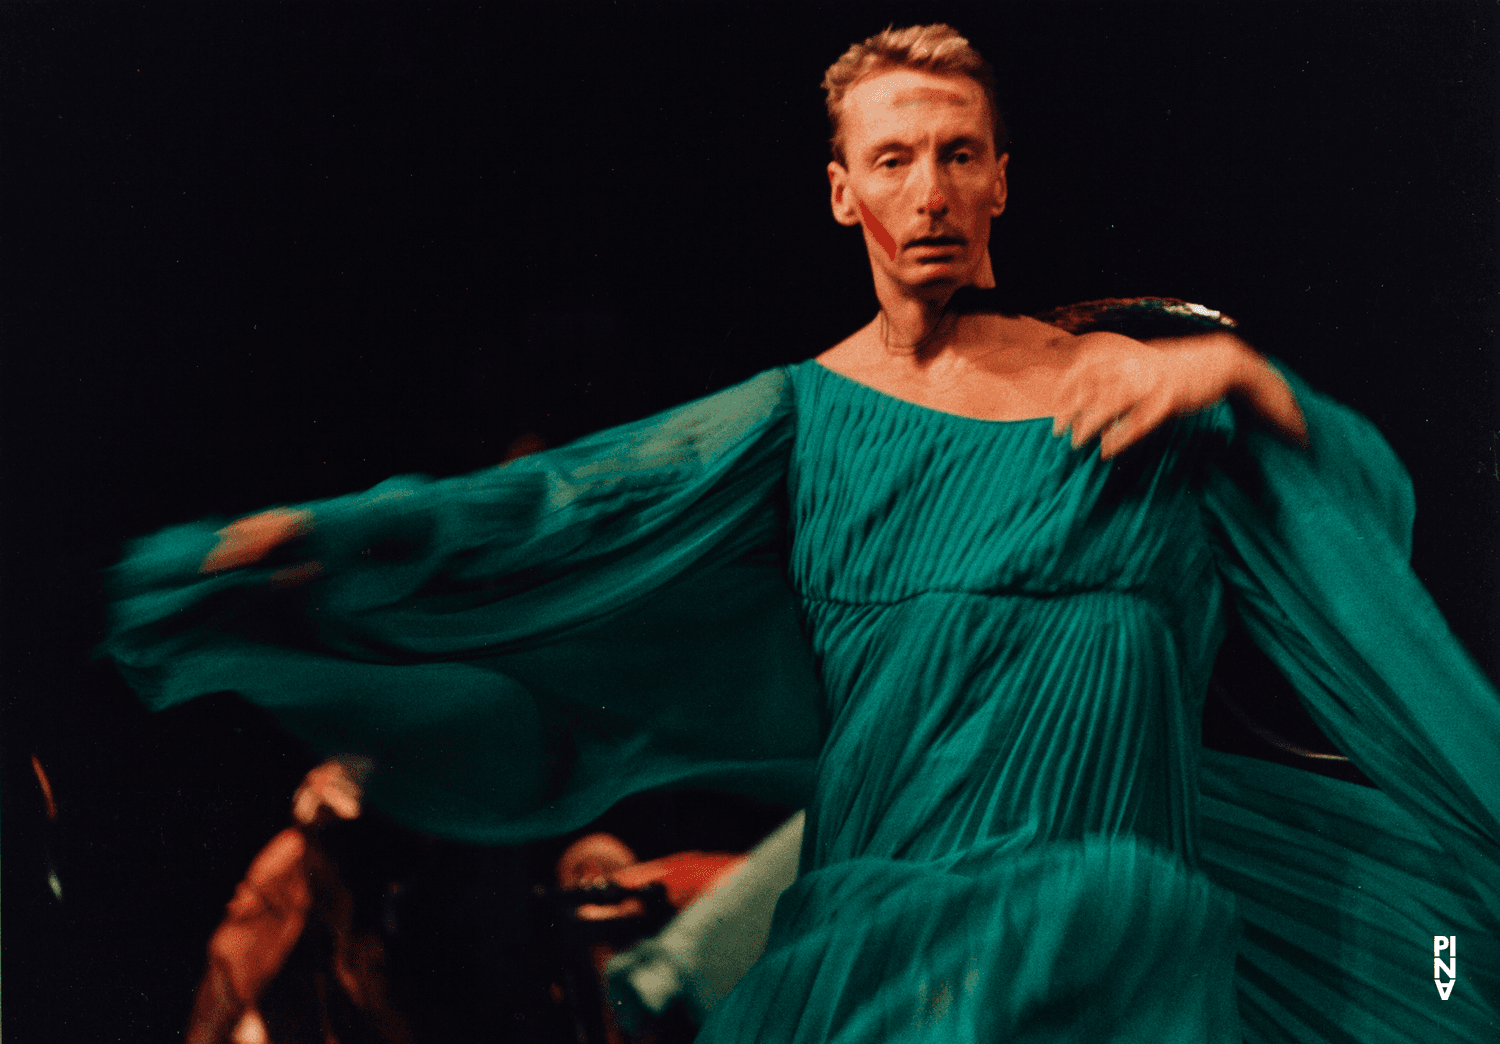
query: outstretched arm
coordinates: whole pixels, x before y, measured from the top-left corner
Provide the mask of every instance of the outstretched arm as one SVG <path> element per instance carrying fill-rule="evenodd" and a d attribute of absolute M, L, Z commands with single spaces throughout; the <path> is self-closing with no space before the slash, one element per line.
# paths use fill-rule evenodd
<path fill-rule="evenodd" d="M 1079 339 L 1085 343 L 1065 379 L 1062 408 L 1055 418 L 1055 435 L 1071 429 L 1073 445 L 1078 448 L 1099 434 L 1101 455 L 1110 459 L 1171 418 L 1200 411 L 1228 397 L 1238 398 L 1280 435 L 1301 446 L 1307 445 L 1306 422 L 1289 385 L 1264 357 L 1233 333 L 1220 331 L 1140 341 L 1114 333 L 1085 334 Z"/>
<path fill-rule="evenodd" d="M 776 369 L 696 402 L 507 465 L 449 479 L 396 478 L 363 493 L 308 503 L 233 523 L 180 525 L 135 542 L 110 575 L 111 631 L 102 648 L 152 709 L 168 707 L 208 693 L 231 691 L 275 714 L 292 733 L 323 754 L 360 753 L 376 762 L 366 799 L 408 826 L 478 843 L 510 844 L 563 833 L 588 822 L 633 789 L 715 782 L 778 799 L 802 800 L 821 739 L 821 695 L 784 575 L 782 496 L 796 424 L 790 374 Z M 283 596 L 266 588 L 305 576 L 320 561 L 318 578 Z"/>

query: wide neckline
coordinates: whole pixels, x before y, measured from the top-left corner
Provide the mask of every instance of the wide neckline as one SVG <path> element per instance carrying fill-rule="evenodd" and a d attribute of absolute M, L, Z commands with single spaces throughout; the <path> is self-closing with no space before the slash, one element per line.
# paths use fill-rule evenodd
<path fill-rule="evenodd" d="M 943 410 L 910 400 L 875 387 L 825 365 L 817 357 L 806 361 L 826 374 L 831 375 L 848 384 L 879 397 L 925 413 L 975 424 L 1012 426 L 1035 425 L 1042 422 L 1053 423 L 1054 416 L 1042 416 L 1009 420 L 984 418 Z"/>

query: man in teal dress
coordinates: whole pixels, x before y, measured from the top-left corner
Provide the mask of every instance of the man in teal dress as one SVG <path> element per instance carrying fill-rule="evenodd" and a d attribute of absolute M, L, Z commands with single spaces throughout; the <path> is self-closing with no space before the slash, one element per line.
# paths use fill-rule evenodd
<path fill-rule="evenodd" d="M 1500 903 L 1493 883 L 1500 795 L 1485 763 L 1500 743 L 1498 702 L 1409 575 L 1410 492 L 1393 457 L 1365 423 L 1288 381 L 1205 308 L 1178 308 L 1206 333 L 1145 343 L 1103 330 L 1076 335 L 990 306 L 989 226 L 1006 206 L 1006 141 L 987 66 L 949 27 L 890 30 L 852 48 L 828 72 L 833 217 L 863 231 L 881 309 L 874 320 L 812 362 L 493 472 L 442 483 L 396 479 L 366 495 L 169 532 L 142 544 L 117 573 L 122 596 L 109 649 L 146 699 L 160 706 L 223 688 L 244 692 L 325 752 L 371 756 L 370 799 L 409 824 L 482 842 L 564 833 L 631 791 L 698 782 L 811 802 L 802 876 L 778 908 L 769 951 L 706 1029 L 709 1040 L 1239 1040 L 1397 1040 L 1444 1025 L 1473 1040 L 1492 1013 L 1477 989 L 1436 1010 L 1402 978 L 1428 903 L 1451 920 L 1428 934 L 1463 935 L 1481 963 Z M 1192 723 L 1230 600 L 1328 731 L 1382 789 L 1368 792 L 1198 754 Z M 1075 454 L 1036 432 L 1070 433 Z M 1236 964 L 1235 903 L 1247 926 Z"/>

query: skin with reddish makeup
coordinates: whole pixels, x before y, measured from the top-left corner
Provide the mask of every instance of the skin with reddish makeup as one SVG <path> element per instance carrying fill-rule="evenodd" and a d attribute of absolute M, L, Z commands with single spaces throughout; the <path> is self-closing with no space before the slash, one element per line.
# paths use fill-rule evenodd
<path fill-rule="evenodd" d="M 877 242 L 887 253 L 890 259 L 894 262 L 898 248 L 895 240 L 863 202 L 859 200 L 859 209 L 863 224 Z"/>
<path fill-rule="evenodd" d="M 833 161 L 828 167 L 835 218 L 845 225 L 863 225 L 869 242 L 879 249 L 870 251 L 876 289 L 941 307 L 959 285 L 994 286 L 988 250 L 991 221 L 1003 212 L 1006 198 L 1006 155 L 995 155 L 992 122 L 987 100 L 978 84 L 966 76 L 941 76 L 910 69 L 895 69 L 858 82 L 845 97 L 841 130 L 848 166 Z"/>

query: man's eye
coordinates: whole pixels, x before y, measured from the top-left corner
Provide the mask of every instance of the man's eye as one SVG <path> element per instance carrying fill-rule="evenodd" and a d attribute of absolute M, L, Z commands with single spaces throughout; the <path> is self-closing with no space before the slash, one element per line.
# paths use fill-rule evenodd
<path fill-rule="evenodd" d="M 888 170 L 896 168 L 900 162 L 899 158 L 895 157 L 889 157 L 879 161 L 877 166 Z"/>
<path fill-rule="evenodd" d="M 965 152 L 957 152 L 952 157 L 953 162 L 960 164 L 966 164 L 972 161 L 972 154 Z"/>

